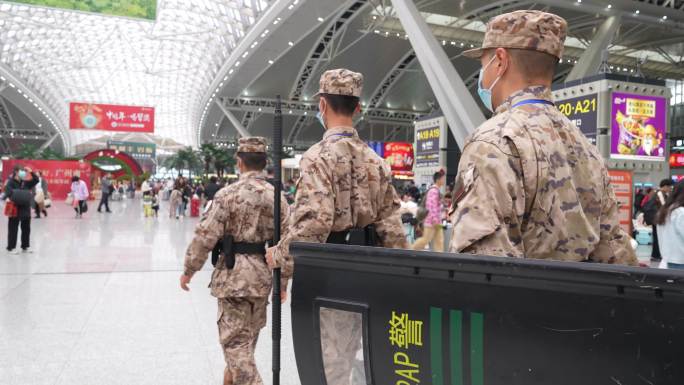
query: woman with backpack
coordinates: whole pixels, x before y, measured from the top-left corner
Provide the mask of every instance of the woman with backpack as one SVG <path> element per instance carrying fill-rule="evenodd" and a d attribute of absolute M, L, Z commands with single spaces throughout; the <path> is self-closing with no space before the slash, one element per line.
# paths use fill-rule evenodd
<path fill-rule="evenodd" d="M 432 246 L 432 251 L 444 252 L 444 230 L 442 224 L 442 217 L 443 205 L 440 191 L 441 187 L 445 185 L 446 175 L 442 170 L 433 175 L 434 184 L 427 190 L 419 208 L 416 220 L 419 222 L 424 218 L 423 225 L 423 234 L 411 247 L 415 250 L 423 250 L 429 242 Z"/>
<path fill-rule="evenodd" d="M 684 181 L 679 181 L 664 205 L 659 209 L 654 222 L 657 228 L 658 236 L 660 237 L 659 248 L 660 254 L 664 262 L 668 268 L 679 269 L 684 269 Z"/>
<path fill-rule="evenodd" d="M 17 165 L 6 185 L 5 189 L 6 203 L 5 212 L 8 217 L 8 236 L 7 251 L 11 254 L 18 254 L 19 252 L 16 248 L 19 227 L 21 227 L 21 248 L 23 252 L 31 253 L 30 244 L 31 220 L 31 211 L 34 200 L 31 190 L 39 183 L 39 177 L 28 167 L 23 167 Z"/>

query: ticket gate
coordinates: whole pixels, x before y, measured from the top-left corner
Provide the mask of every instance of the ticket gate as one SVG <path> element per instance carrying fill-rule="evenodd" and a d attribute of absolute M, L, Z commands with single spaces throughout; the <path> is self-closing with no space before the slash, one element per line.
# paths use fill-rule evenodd
<path fill-rule="evenodd" d="M 405 385 L 422 384 L 445 385 L 549 385 L 635 384 L 684 385 L 684 272 L 608 265 L 489 257 L 350 246 L 298 243 L 290 246 L 296 263 L 292 307 L 293 338 L 299 374 L 302 385 Z"/>

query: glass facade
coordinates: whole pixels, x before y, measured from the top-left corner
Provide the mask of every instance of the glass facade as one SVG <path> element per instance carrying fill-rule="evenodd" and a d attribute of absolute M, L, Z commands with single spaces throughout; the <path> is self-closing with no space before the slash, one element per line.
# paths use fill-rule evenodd
<path fill-rule="evenodd" d="M 23 80 L 58 116 L 60 126 L 68 127 L 68 102 L 89 102 L 153 106 L 156 110 L 155 134 L 188 144 L 195 144 L 196 137 L 193 133 L 202 110 L 201 99 L 207 92 L 218 71 L 246 32 L 269 6 L 272 0 L 198 0 L 194 1 L 174 0 L 158 1 L 156 21 L 120 17 L 12 3 L 0 3 L 0 64 Z M 97 132 L 71 132 L 74 146 L 102 134 Z"/>

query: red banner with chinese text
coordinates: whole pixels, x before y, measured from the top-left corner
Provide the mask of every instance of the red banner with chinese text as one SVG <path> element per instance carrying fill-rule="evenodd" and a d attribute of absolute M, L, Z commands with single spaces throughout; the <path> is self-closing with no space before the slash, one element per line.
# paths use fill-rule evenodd
<path fill-rule="evenodd" d="M 385 160 L 390 166 L 392 171 L 413 171 L 414 157 L 413 144 L 405 142 L 387 142 L 384 146 L 384 156 Z"/>
<path fill-rule="evenodd" d="M 137 132 L 154 133 L 154 107 L 148 107 L 130 106 L 88 103 L 71 102 L 69 106 L 69 113 L 70 129 L 100 130 L 109 131 Z"/>
<path fill-rule="evenodd" d="M 631 236 L 632 232 L 632 219 L 633 193 L 632 189 L 633 185 L 632 180 L 632 171 L 616 170 L 608 170 L 610 181 L 616 197 L 619 204 L 618 215 L 621 227 Z"/>
<path fill-rule="evenodd" d="M 3 160 L 3 168 L 2 173 L 3 183 L 9 178 L 16 164 L 30 168 L 35 172 L 42 171 L 42 177 L 48 182 L 48 190 L 53 200 L 66 199 L 67 195 L 71 190 L 71 178 L 77 175 L 85 182 L 92 195 L 90 178 L 91 170 L 91 166 L 88 162 L 70 161 L 32 160 L 12 160 Z"/>

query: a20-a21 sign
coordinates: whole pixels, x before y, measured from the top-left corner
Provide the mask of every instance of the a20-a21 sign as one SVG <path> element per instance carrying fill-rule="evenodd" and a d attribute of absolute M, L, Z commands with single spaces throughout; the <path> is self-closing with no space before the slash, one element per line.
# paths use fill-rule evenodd
<path fill-rule="evenodd" d="M 154 107 L 149 107 L 131 106 L 104 104 L 72 102 L 69 107 L 70 125 L 71 129 L 97 130 L 110 131 L 154 133 Z"/>

